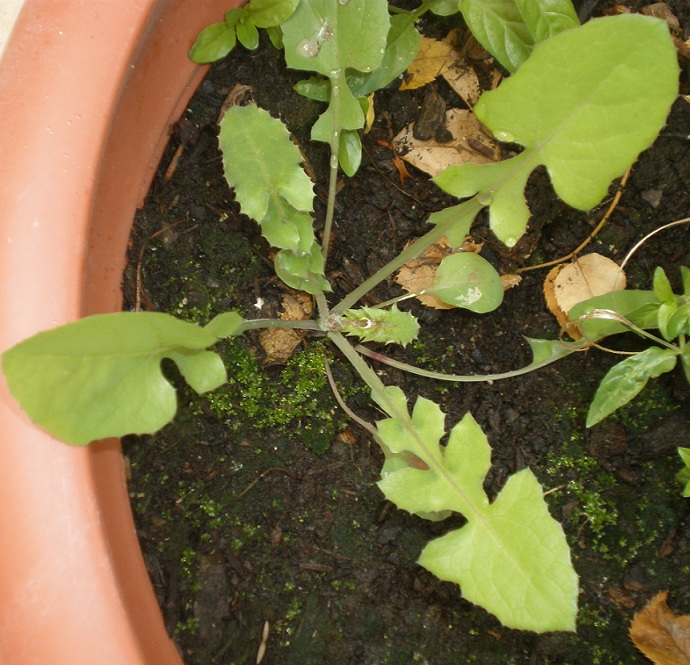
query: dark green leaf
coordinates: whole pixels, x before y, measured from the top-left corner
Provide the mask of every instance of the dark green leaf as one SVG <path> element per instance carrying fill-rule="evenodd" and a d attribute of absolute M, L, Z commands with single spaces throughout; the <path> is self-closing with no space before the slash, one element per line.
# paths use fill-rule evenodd
<path fill-rule="evenodd" d="M 664 373 L 671 371 L 676 365 L 678 353 L 670 349 L 653 346 L 615 365 L 606 375 L 599 386 L 589 410 L 586 425 L 590 427 L 598 423 L 616 410 L 630 401 L 642 390 L 650 378 L 655 378 Z"/>
<path fill-rule="evenodd" d="M 236 36 L 235 29 L 227 26 L 226 22 L 219 22 L 211 25 L 204 29 L 199 35 L 191 49 L 189 55 L 193 61 L 202 64 L 214 62 L 226 56 L 234 47 L 236 43 Z"/>

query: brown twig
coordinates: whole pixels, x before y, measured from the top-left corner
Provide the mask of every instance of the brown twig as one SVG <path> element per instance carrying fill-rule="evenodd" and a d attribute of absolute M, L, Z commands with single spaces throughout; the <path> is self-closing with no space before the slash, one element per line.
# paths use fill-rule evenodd
<path fill-rule="evenodd" d="M 517 270 L 518 274 L 529 271 L 548 267 L 568 261 L 582 251 L 596 236 L 607 222 L 618 204 L 626 185 L 632 169 L 628 169 L 622 178 L 612 202 L 604 215 L 593 231 L 589 235 L 578 247 L 567 255 L 553 261 L 542 263 L 537 265 L 524 267 Z"/>
<path fill-rule="evenodd" d="M 287 475 L 291 478 L 297 480 L 297 477 L 293 473 L 286 469 L 281 467 L 272 467 L 265 470 L 254 480 L 241 492 L 236 496 L 234 500 L 236 501 L 240 499 L 244 496 L 260 482 L 264 478 L 271 473 L 275 472 L 279 472 L 283 473 Z"/>

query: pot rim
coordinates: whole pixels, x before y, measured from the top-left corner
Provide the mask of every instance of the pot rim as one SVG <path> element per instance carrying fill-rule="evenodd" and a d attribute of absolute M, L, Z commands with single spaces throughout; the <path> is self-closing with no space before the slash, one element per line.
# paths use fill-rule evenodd
<path fill-rule="evenodd" d="M 0 351 L 37 332 L 91 313 L 119 310 L 121 306 L 120 282 L 134 210 L 145 194 L 166 143 L 169 125 L 178 118 L 205 71 L 188 60 L 187 52 L 200 29 L 223 17 L 233 0 L 133 0 L 129 2 L 66 0 L 28 0 L 22 9 L 0 64 L 0 240 Z M 3 552 L 0 580 L 0 663 L 27 663 L 181 665 L 179 655 L 165 628 L 137 541 L 118 441 L 110 441 L 79 449 L 63 445 L 32 425 L 11 399 L 3 378 L 0 382 L 0 430 L 3 434 L 0 529 Z"/>

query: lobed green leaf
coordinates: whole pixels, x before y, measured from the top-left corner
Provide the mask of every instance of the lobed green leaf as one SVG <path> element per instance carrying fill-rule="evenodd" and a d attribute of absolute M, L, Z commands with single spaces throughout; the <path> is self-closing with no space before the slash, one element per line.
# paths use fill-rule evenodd
<path fill-rule="evenodd" d="M 171 421 L 176 411 L 176 392 L 160 370 L 163 358 L 172 359 L 192 388 L 199 392 L 211 390 L 226 382 L 226 373 L 220 357 L 207 349 L 219 340 L 213 328 L 222 328 L 223 337 L 240 330 L 241 316 L 228 313 L 223 320 L 205 329 L 161 313 L 129 313 L 124 312 L 89 317 L 31 337 L 5 352 L 2 357 L 2 369 L 12 394 L 32 420 L 51 434 L 67 443 L 81 445 L 107 437 L 152 433 Z"/>
<path fill-rule="evenodd" d="M 433 180 L 442 188 L 460 198 L 477 194 L 480 202 L 489 207 L 491 227 L 499 238 L 511 247 L 525 231 L 529 214 L 523 191 L 529 175 L 540 164 L 547 168 L 557 194 L 572 207 L 586 211 L 598 204 L 606 194 L 611 181 L 625 172 L 643 150 L 650 146 L 662 127 L 678 90 L 678 69 L 676 52 L 665 22 L 638 15 L 597 18 L 576 29 L 568 30 L 537 45 L 532 54 L 516 74 L 502 83 L 497 90 L 483 94 L 474 109 L 478 117 L 500 140 L 524 146 L 525 150 L 514 158 L 496 164 L 451 166 Z"/>
<path fill-rule="evenodd" d="M 331 83 L 331 103 L 326 111 L 317 121 L 312 130 L 312 139 L 330 143 L 333 132 L 363 128 L 364 116 L 360 105 L 347 84 L 346 70 L 355 70 L 364 73 L 373 72 L 381 65 L 386 48 L 386 43 L 390 25 L 387 2 L 383 0 L 349 0 L 343 3 L 338 0 L 303 0 L 293 15 L 283 25 L 286 63 L 289 67 L 300 70 L 313 71 L 329 78 Z"/>
<path fill-rule="evenodd" d="M 574 630 L 577 607 L 578 583 L 570 558 L 570 552 L 561 527 L 549 514 L 539 483 L 528 469 L 511 476 L 496 500 L 491 504 L 482 484 L 490 466 L 490 449 L 487 438 L 469 413 L 453 428 L 446 447 L 439 445 L 444 433 L 444 416 L 437 404 L 419 397 L 410 418 L 402 390 L 387 388 L 383 393 L 375 393 L 373 397 L 391 417 L 377 423 L 378 434 L 388 455 L 379 485 L 386 497 L 399 507 L 422 516 L 442 514 L 449 510 L 461 513 L 468 519 L 467 525 L 427 544 L 418 562 L 442 579 L 460 584 L 464 597 L 493 613 L 507 626 L 540 632 L 552 630 Z M 413 454 L 423 465 L 404 464 L 404 453 Z"/>
<path fill-rule="evenodd" d="M 229 185 L 234 188 L 243 213 L 252 218 L 260 224 L 264 237 L 273 245 L 283 250 L 276 255 L 275 268 L 280 278 L 291 286 L 313 293 L 331 289 L 323 273 L 324 263 L 314 234 L 310 212 L 313 206 L 313 185 L 301 166 L 303 158 L 298 148 L 290 139 L 290 135 L 283 123 L 271 117 L 269 113 L 255 106 L 234 106 L 227 111 L 220 124 L 219 140 L 223 156 L 225 175 Z"/>

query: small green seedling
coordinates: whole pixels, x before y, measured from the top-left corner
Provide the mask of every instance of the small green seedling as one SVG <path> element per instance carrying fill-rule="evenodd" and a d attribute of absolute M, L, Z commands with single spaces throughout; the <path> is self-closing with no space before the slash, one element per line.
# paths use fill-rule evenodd
<path fill-rule="evenodd" d="M 379 486 L 386 497 L 404 510 L 434 521 L 458 512 L 467 523 L 426 545 L 418 562 L 443 579 L 459 584 L 465 597 L 494 613 L 506 626 L 540 632 L 575 629 L 578 583 L 562 528 L 549 514 L 543 491 L 530 469 L 513 474 L 492 502 L 482 487 L 492 457 L 486 437 L 470 414 L 451 427 L 445 445 L 446 425 L 440 406 L 420 396 L 411 408 L 400 388 L 384 385 L 362 356 L 383 357 L 361 345 L 353 346 L 344 335 L 367 341 L 405 344 L 418 337 L 418 321 L 392 303 L 380 308 L 354 307 L 369 291 L 445 235 L 455 248 L 463 241 L 479 211 L 488 209 L 493 232 L 509 247 L 525 232 L 529 214 L 523 191 L 530 173 L 540 164 L 547 168 L 558 196 L 577 209 L 588 209 L 601 202 L 612 179 L 622 175 L 657 135 L 676 96 L 678 71 L 674 46 L 663 21 L 635 15 L 601 18 L 579 27 L 570 0 L 435 0 L 409 12 L 389 7 L 384 0 L 253 0 L 201 34 L 191 53 L 198 60 L 215 60 L 239 42 L 254 49 L 257 27 L 273 28 L 274 43 L 284 44 L 287 66 L 313 74 L 298 86 L 300 92 L 329 104 L 312 129 L 312 138 L 330 145 L 329 193 L 322 246 L 312 230 L 313 186 L 300 165 L 302 159 L 281 122 L 254 106 L 232 108 L 222 120 L 219 138 L 226 178 L 242 208 L 276 249 L 275 270 L 284 283 L 314 295 L 318 314 L 313 321 L 251 320 L 232 312 L 222 314 L 202 328 L 159 313 L 123 313 L 89 318 L 34 336 L 2 354 L 2 368 L 13 396 L 36 423 L 65 442 L 79 445 L 108 436 L 152 433 L 171 420 L 176 408 L 174 391 L 160 370 L 163 357 L 173 360 L 193 389 L 203 393 L 224 383 L 226 371 L 213 347 L 218 340 L 262 327 L 298 327 L 325 335 L 353 366 L 386 416 L 374 426 L 363 422 L 386 453 Z M 466 201 L 430 215 L 431 230 L 333 306 L 324 264 L 334 215 L 338 168 L 351 175 L 359 165 L 366 96 L 395 79 L 414 57 L 420 40 L 414 22 L 429 9 L 446 16 L 460 11 L 476 36 L 513 75 L 478 101 L 475 112 L 497 139 L 524 147 L 518 155 L 498 164 L 449 168 L 434 180 L 441 188 Z M 496 308 L 503 298 L 498 276 L 485 259 L 467 252 L 445 258 L 430 291 L 453 304 L 481 314 Z M 680 355 L 687 367 L 687 273 L 684 298 L 673 296 L 660 276 L 653 295 L 657 323 L 664 336 L 680 340 L 678 347 L 664 342 L 645 363 L 637 361 L 635 376 L 667 371 Z M 526 368 L 497 378 L 535 369 L 572 352 L 560 342 L 530 340 L 534 361 Z M 625 380 L 608 389 L 621 404 Z M 640 323 L 627 308 L 624 316 Z"/>
<path fill-rule="evenodd" d="M 687 340 L 690 335 L 690 269 L 681 266 L 684 295 L 675 295 L 663 269 L 658 267 L 654 274 L 653 289 L 611 293 L 588 300 L 574 307 L 570 314 L 571 319 L 580 322 L 580 326 L 588 340 L 597 341 L 606 336 L 630 330 L 655 343 L 644 351 L 633 354 L 610 369 L 599 386 L 588 413 L 587 426 L 593 426 L 633 399 L 644 387 L 650 379 L 673 370 L 680 359 L 686 378 L 690 383 L 690 345 Z M 660 336 L 654 335 L 647 331 L 657 329 Z"/>

